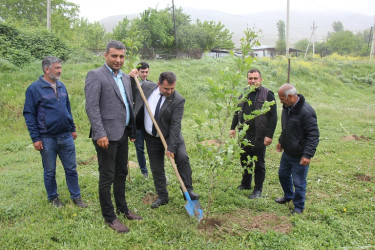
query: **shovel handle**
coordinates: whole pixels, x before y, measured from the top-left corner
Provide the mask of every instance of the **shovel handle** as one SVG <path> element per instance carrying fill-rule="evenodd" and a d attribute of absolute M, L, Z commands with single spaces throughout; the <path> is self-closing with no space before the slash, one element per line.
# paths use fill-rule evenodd
<path fill-rule="evenodd" d="M 158 134 L 159 135 L 164 147 L 166 152 L 167 152 L 168 149 L 167 144 L 163 135 L 158 125 L 150 108 L 148 103 L 141 86 L 139 82 L 137 77 L 134 77 L 137 87 L 146 107 L 146 108 L 155 127 Z M 179 182 L 183 192 L 187 192 L 187 190 L 183 182 L 179 173 L 176 165 L 174 159 L 170 156 L 168 156 L 169 159 L 171 163 L 176 176 L 177 176 Z"/>

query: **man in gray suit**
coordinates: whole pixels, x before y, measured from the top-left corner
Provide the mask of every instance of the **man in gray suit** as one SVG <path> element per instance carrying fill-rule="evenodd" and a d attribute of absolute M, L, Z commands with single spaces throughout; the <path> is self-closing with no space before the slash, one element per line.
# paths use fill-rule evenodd
<path fill-rule="evenodd" d="M 192 173 L 188 155 L 187 155 L 185 143 L 181 133 L 181 122 L 183 115 L 185 99 L 180 94 L 175 91 L 176 81 L 176 75 L 172 72 L 162 72 L 159 78 L 158 84 L 147 81 L 142 84 L 142 89 L 146 97 L 150 107 L 161 131 L 166 140 L 168 147 L 167 152 L 165 152 L 162 142 L 154 127 L 151 119 L 144 105 L 142 98 L 139 94 L 135 101 L 135 113 L 137 117 L 142 115 L 144 123 L 143 126 L 145 140 L 155 187 L 159 198 L 150 206 L 156 208 L 169 202 L 168 192 L 166 186 L 166 179 L 164 167 L 164 155 L 170 156 L 175 159 L 178 170 L 192 200 L 198 200 L 200 196 L 193 192 L 192 179 Z M 134 69 L 130 75 L 134 77 Z"/>
<path fill-rule="evenodd" d="M 86 110 L 91 126 L 90 136 L 96 149 L 99 167 L 99 197 L 102 213 L 106 223 L 113 229 L 118 232 L 128 232 L 129 230 L 120 222 L 115 213 L 111 197 L 111 187 L 113 183 L 113 191 L 118 215 L 122 214 L 128 219 L 132 220 L 134 219 L 139 220 L 143 218 L 132 213 L 128 208 L 125 197 L 125 183 L 128 172 L 127 168 L 128 154 L 128 137 L 133 143 L 135 140 L 135 125 L 132 104 L 132 94 L 129 74 L 128 76 L 120 70 L 123 65 L 125 57 L 125 46 L 120 42 L 116 41 L 112 41 L 107 44 L 105 55 L 105 64 L 101 67 L 89 72 L 86 77 L 85 93 L 86 97 Z"/>

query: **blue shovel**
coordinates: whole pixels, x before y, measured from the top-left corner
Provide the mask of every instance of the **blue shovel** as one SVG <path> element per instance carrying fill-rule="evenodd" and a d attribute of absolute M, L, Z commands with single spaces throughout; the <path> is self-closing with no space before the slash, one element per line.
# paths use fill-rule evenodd
<path fill-rule="evenodd" d="M 182 180 L 175 163 L 174 159 L 170 156 L 169 155 L 169 159 L 180 184 L 182 190 L 184 194 L 187 201 L 186 205 L 185 203 L 185 208 L 190 216 L 194 217 L 193 216 L 198 218 L 198 222 L 200 222 L 203 217 L 203 211 L 198 200 L 191 200 L 191 198 Z M 156 121 L 145 96 L 137 78 L 138 77 L 134 77 L 138 89 L 153 123 L 166 151 L 167 151 L 167 144 L 163 135 Z"/>

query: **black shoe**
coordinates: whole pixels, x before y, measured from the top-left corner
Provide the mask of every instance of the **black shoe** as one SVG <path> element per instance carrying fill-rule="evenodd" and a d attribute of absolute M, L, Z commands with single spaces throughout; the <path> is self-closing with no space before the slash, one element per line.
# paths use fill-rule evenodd
<path fill-rule="evenodd" d="M 287 199 L 284 195 L 284 197 L 282 197 L 275 199 L 275 202 L 280 204 L 284 204 L 290 201 L 291 201 L 291 199 Z"/>
<path fill-rule="evenodd" d="M 167 204 L 169 201 L 168 199 L 162 199 L 158 198 L 153 204 L 152 202 L 151 208 L 154 209 L 159 207 L 159 206 Z"/>
<path fill-rule="evenodd" d="M 142 173 L 142 174 L 146 180 L 147 178 L 148 180 L 148 173 Z"/>
<path fill-rule="evenodd" d="M 73 203 L 79 207 L 84 208 L 85 208 L 89 206 L 84 202 L 82 201 L 81 197 L 77 197 L 79 198 L 74 198 L 73 201 Z"/>
<path fill-rule="evenodd" d="M 242 185 L 240 185 L 236 188 L 239 190 L 250 190 L 251 188 L 247 186 L 245 186 L 241 184 Z"/>
<path fill-rule="evenodd" d="M 189 190 L 188 193 L 190 197 L 191 200 L 197 200 L 201 197 L 199 195 L 195 193 L 191 190 Z M 186 198 L 184 194 L 183 195 L 184 200 L 186 200 Z"/>
<path fill-rule="evenodd" d="M 64 206 L 63 205 L 61 201 L 60 201 L 58 197 L 55 198 L 51 200 L 48 201 L 54 206 L 59 208 Z"/>
<path fill-rule="evenodd" d="M 254 190 L 253 192 L 249 197 L 249 199 L 253 199 L 260 198 L 261 194 L 261 191 L 259 190 Z"/>
<path fill-rule="evenodd" d="M 291 213 L 291 215 L 295 215 L 295 214 L 299 215 L 303 213 L 303 210 L 302 210 L 295 208 L 294 209 Z"/>

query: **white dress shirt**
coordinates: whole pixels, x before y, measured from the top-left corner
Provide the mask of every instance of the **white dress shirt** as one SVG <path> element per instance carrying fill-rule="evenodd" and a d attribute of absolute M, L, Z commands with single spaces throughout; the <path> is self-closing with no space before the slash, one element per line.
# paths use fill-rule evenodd
<path fill-rule="evenodd" d="M 147 101 L 149 105 L 152 114 L 155 114 L 155 110 L 161 94 L 159 90 L 159 87 L 157 87 L 151 94 L 148 98 Z M 147 110 L 146 105 L 144 105 L 144 125 L 145 129 L 148 134 L 152 135 L 152 127 L 153 125 L 152 120 Z M 162 99 L 160 106 L 160 108 L 161 108 L 166 98 L 167 97 L 163 96 Z M 157 136 L 158 137 L 159 137 L 158 133 Z"/>

